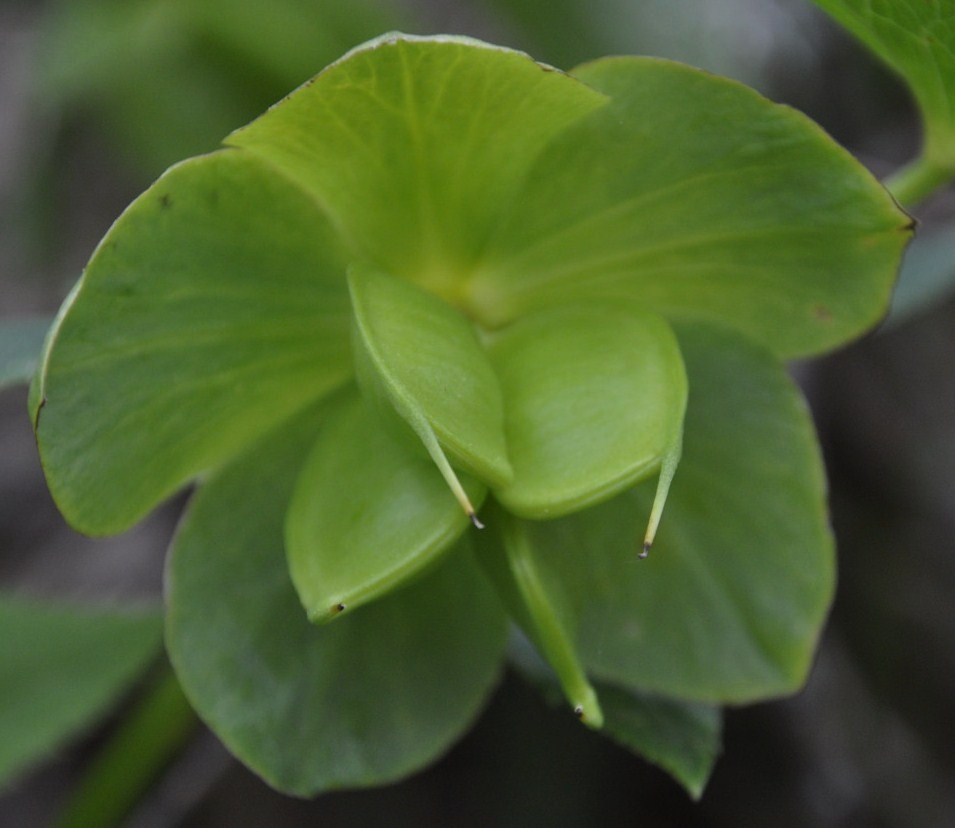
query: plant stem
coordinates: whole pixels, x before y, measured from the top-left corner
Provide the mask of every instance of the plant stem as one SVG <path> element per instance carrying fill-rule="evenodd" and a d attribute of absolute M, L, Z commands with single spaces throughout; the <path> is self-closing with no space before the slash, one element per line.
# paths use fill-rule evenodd
<path fill-rule="evenodd" d="M 911 208 L 923 201 L 937 190 L 951 182 L 955 177 L 955 169 L 938 165 L 926 155 L 922 155 L 886 179 L 883 183 L 901 205 L 905 208 Z"/>
<path fill-rule="evenodd" d="M 55 828 L 104 828 L 117 824 L 129 811 L 162 768 L 190 737 L 198 721 L 170 667 L 166 665 L 164 670 L 93 763 L 61 814 Z"/>

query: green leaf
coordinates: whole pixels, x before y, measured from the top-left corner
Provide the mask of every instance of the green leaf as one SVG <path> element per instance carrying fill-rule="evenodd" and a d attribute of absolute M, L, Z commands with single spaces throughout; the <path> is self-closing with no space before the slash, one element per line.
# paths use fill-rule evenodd
<path fill-rule="evenodd" d="M 92 535 L 122 531 L 193 476 L 224 461 L 248 441 L 350 377 L 349 310 L 344 270 L 325 221 L 311 199 L 248 153 L 232 150 L 184 162 L 171 170 L 128 208 L 98 247 L 80 283 L 65 304 L 49 342 L 33 392 L 31 408 L 48 483 L 61 511 L 74 526 Z"/>
<path fill-rule="evenodd" d="M 492 484 L 503 483 L 512 476 L 505 444 L 501 391 L 497 377 L 471 323 L 454 308 L 409 283 L 360 266 L 351 268 L 349 279 L 355 322 L 356 353 L 360 354 L 358 375 L 375 398 L 383 395 L 419 437 L 453 489 L 460 488 L 443 450 L 466 470 Z M 362 372 L 362 363 L 372 370 Z"/>
<path fill-rule="evenodd" d="M 950 0 L 814 0 L 817 4 L 862 41 L 904 79 L 915 96 L 924 119 L 925 131 L 925 154 L 939 165 L 955 171 L 955 7 Z"/>
<path fill-rule="evenodd" d="M 468 526 L 468 516 L 460 509 L 431 462 L 380 428 L 374 415 L 362 399 L 356 396 L 346 399 L 329 416 L 306 459 L 293 494 L 286 521 L 286 542 L 291 578 L 312 621 L 323 621 L 381 597 L 434 563 L 458 539 Z M 486 491 L 478 482 L 464 479 L 470 498 L 479 506 Z"/>
<path fill-rule="evenodd" d="M 195 734 L 198 720 L 168 663 L 159 671 L 152 671 L 148 685 L 139 689 L 135 705 L 124 709 L 120 721 L 112 730 L 105 745 L 97 745 L 93 757 L 84 762 L 80 779 L 72 785 L 68 800 L 54 824 L 55 828 L 87 828 L 119 825 L 141 799 L 145 798 L 162 773 L 184 749 Z"/>
<path fill-rule="evenodd" d="M 563 584 L 553 578 L 550 569 L 540 569 L 536 566 L 534 553 L 529 547 L 529 540 L 524 521 L 511 517 L 501 509 L 495 509 L 489 521 L 490 527 L 475 539 L 478 559 L 490 576 L 511 616 L 534 643 L 541 655 L 554 670 L 569 704 L 584 723 L 593 728 L 601 728 L 604 720 L 598 698 L 586 675 L 575 647 L 576 618 Z"/>
<path fill-rule="evenodd" d="M 100 717 L 129 686 L 161 649 L 162 617 L 156 612 L 113 609 L 96 609 L 6 595 L 0 598 L 0 738 L 0 781 L 7 783 L 12 775 L 50 754 L 70 737 Z"/>
<path fill-rule="evenodd" d="M 312 413 L 282 427 L 210 480 L 196 496 L 174 543 L 168 573 L 167 646 L 183 688 L 201 716 L 237 756 L 276 789 L 305 797 L 323 790 L 379 784 L 405 776 L 436 757 L 469 726 L 498 675 L 505 637 L 504 618 L 495 597 L 465 548 L 461 547 L 426 579 L 326 626 L 309 624 L 289 579 L 283 546 L 284 514 L 305 454 L 313 441 L 318 419 Z"/>
<path fill-rule="evenodd" d="M 720 751 L 722 720 L 720 709 L 709 705 L 679 701 L 605 683 L 597 682 L 594 688 L 601 701 L 604 717 L 602 733 L 671 774 L 697 800 L 701 796 Z M 556 676 L 526 639 L 518 634 L 510 637 L 508 649 L 509 660 L 550 699 L 561 696 Z"/>
<path fill-rule="evenodd" d="M 8 319 L 0 321 L 0 388 L 28 382 L 35 372 L 45 337 L 53 322 L 52 318 L 41 317 L 30 319 Z"/>
<path fill-rule="evenodd" d="M 788 108 L 775 105 L 744 86 L 682 65 L 655 59 L 617 58 L 598 61 L 575 70 L 578 78 L 612 97 L 610 104 L 564 132 L 544 151 L 501 221 L 469 286 L 475 315 L 489 323 L 500 325 L 543 305 L 598 296 L 636 298 L 644 307 L 674 319 L 696 318 L 731 325 L 787 358 L 829 349 L 873 325 L 885 311 L 901 251 L 910 234 L 910 222 L 872 176 L 807 118 Z"/>
<path fill-rule="evenodd" d="M 774 357 L 728 331 L 702 326 L 678 328 L 689 379 L 690 394 L 685 427 L 684 453 L 653 554 L 646 562 L 637 560 L 633 542 L 653 495 L 653 485 L 641 485 L 605 504 L 556 521 L 527 524 L 537 567 L 575 592 L 580 611 L 576 645 L 592 679 L 684 699 L 738 703 L 794 691 L 804 680 L 834 589 L 833 547 L 824 501 L 824 474 L 806 405 Z"/>
<path fill-rule="evenodd" d="M 532 160 L 555 134 L 604 102 L 604 96 L 563 74 L 533 62 L 527 55 L 465 38 L 450 37 L 422 38 L 392 34 L 355 49 L 250 125 L 232 134 L 226 142 L 261 154 L 317 195 L 354 251 L 390 274 L 419 282 L 459 305 L 467 269 L 473 264 L 504 206 L 511 200 Z"/>
<path fill-rule="evenodd" d="M 722 720 L 719 708 L 697 703 L 682 702 L 598 682 L 597 689 L 605 710 L 604 732 L 622 745 L 640 754 L 672 775 L 697 800 L 701 797 L 720 750 Z"/>
<path fill-rule="evenodd" d="M 530 518 L 549 518 L 575 511 L 610 497 L 661 469 L 661 461 L 676 447 L 677 454 L 687 391 L 686 378 L 677 341 L 664 320 L 632 307 L 592 304 L 544 310 L 522 319 L 490 339 L 490 352 L 504 392 L 506 433 L 514 474 L 512 482 L 495 490 L 495 496 L 513 513 Z"/>

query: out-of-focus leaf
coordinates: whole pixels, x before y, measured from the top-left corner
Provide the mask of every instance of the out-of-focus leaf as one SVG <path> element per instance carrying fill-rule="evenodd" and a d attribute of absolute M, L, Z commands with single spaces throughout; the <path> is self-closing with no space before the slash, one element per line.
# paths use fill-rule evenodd
<path fill-rule="evenodd" d="M 294 490 L 286 521 L 286 541 L 291 578 L 312 621 L 324 621 L 385 595 L 436 561 L 466 529 L 469 518 L 454 500 L 431 461 L 380 428 L 376 418 L 361 398 L 353 395 L 330 414 L 304 464 Z M 473 503 L 479 507 L 486 490 L 481 484 L 466 477 L 464 483 Z"/>
<path fill-rule="evenodd" d="M 122 531 L 193 476 L 223 461 L 248 441 L 350 377 L 349 304 L 344 269 L 325 219 L 308 196 L 249 154 L 231 149 L 176 165 L 128 208 L 102 241 L 55 325 L 30 398 L 39 446 L 50 490 L 67 519 L 82 532 L 101 534 Z"/>
<path fill-rule="evenodd" d="M 29 382 L 35 371 L 43 346 L 44 339 L 53 322 L 51 317 L 25 319 L 8 319 L 0 321 L 0 389 L 9 386 Z"/>
<path fill-rule="evenodd" d="M 572 78 L 534 62 L 527 55 L 465 38 L 441 37 L 426 40 L 390 34 L 351 52 L 254 122 L 231 135 L 226 142 L 259 153 L 308 188 L 322 202 L 354 251 L 389 274 L 413 280 L 459 305 L 467 271 L 474 263 L 503 207 L 511 200 L 531 162 L 556 133 L 605 102 L 604 96 Z"/>
<path fill-rule="evenodd" d="M 0 782 L 7 782 L 12 775 L 51 753 L 69 738 L 103 714 L 160 651 L 163 620 L 158 612 L 115 609 L 93 609 L 7 595 L 0 598 Z"/>
<path fill-rule="evenodd" d="M 684 452 L 653 553 L 646 561 L 637 560 L 635 548 L 654 489 L 645 483 L 609 502 L 559 520 L 527 524 L 536 566 L 574 591 L 578 605 L 577 647 L 592 679 L 664 695 L 710 702 L 741 702 L 796 690 L 804 679 L 834 590 L 833 546 L 825 509 L 823 472 L 812 424 L 801 396 L 772 355 L 727 331 L 699 325 L 677 329 L 686 363 L 690 391 L 685 428 Z"/>
<path fill-rule="evenodd" d="M 273 786 L 288 793 L 309 797 L 323 790 L 381 784 L 407 775 L 435 758 L 469 726 L 498 675 L 505 637 L 504 617 L 497 600 L 466 547 L 458 548 L 433 572 L 410 587 L 324 626 L 309 623 L 289 578 L 283 545 L 283 525 L 287 504 L 320 420 L 312 413 L 280 428 L 207 482 L 192 503 L 174 544 L 168 572 L 167 646 L 183 688 L 201 716 L 238 757 Z"/>
<path fill-rule="evenodd" d="M 369 0 L 268 0 L 207 0 L 201 4 L 184 0 L 139 0 L 119 3 L 112 0 L 62 0 L 52 6 L 41 33 L 41 59 L 37 61 L 39 91 L 43 100 L 69 114 L 92 113 L 103 136 L 148 173 L 157 174 L 178 159 L 214 149 L 227 133 L 245 123 L 350 48 L 379 33 L 398 27 L 408 16 L 392 3 Z"/>
<path fill-rule="evenodd" d="M 925 128 L 925 154 L 940 166 L 955 170 L 955 4 L 950 0 L 814 0 L 817 4 L 862 41 L 897 72 L 911 88 L 923 116 Z"/>
<path fill-rule="evenodd" d="M 533 519 L 556 517 L 604 500 L 656 472 L 669 449 L 679 441 L 687 393 L 686 377 L 676 338 L 663 318 L 630 307 L 606 304 L 554 308 L 532 314 L 511 325 L 490 340 L 490 353 L 504 392 L 506 437 L 514 474 L 511 482 L 495 489 L 496 497 L 513 513 Z"/>
<path fill-rule="evenodd" d="M 574 76 L 611 97 L 611 103 L 566 130 L 547 147 L 499 223 L 470 282 L 471 301 L 479 318 L 503 324 L 541 305 L 605 296 L 631 298 L 668 318 L 700 318 L 731 325 L 786 358 L 820 352 L 864 331 L 883 315 L 903 247 L 910 235 L 910 220 L 869 173 L 810 120 L 791 109 L 773 104 L 742 85 L 667 60 L 612 57 L 579 67 Z"/>

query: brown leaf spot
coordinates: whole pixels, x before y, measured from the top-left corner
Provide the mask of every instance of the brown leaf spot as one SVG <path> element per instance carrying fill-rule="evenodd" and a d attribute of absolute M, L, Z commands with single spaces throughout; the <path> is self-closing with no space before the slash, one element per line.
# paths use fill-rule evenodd
<path fill-rule="evenodd" d="M 817 303 L 811 307 L 811 316 L 817 321 L 823 323 L 828 323 L 832 321 L 833 317 L 831 310 L 826 305 L 821 303 Z"/>

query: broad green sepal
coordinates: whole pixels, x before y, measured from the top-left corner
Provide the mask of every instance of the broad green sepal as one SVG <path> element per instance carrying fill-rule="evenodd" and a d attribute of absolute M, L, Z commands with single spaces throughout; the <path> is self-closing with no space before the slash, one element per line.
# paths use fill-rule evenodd
<path fill-rule="evenodd" d="M 309 189 L 326 208 L 343 237 L 359 257 L 392 274 L 419 282 L 453 300 L 465 271 L 475 262 L 502 209 L 512 198 L 532 161 L 555 134 L 604 103 L 606 97 L 567 75 L 537 63 L 525 54 L 462 37 L 420 38 L 395 33 L 353 50 L 254 122 L 232 134 L 226 142 L 260 154 Z"/>
<path fill-rule="evenodd" d="M 311 621 L 325 621 L 386 595 L 430 566 L 453 545 L 469 525 L 467 516 L 459 507 L 431 462 L 381 428 L 376 417 L 361 397 L 351 394 L 330 411 L 298 477 L 288 510 L 285 533 L 290 574 Z M 471 501 L 479 508 L 487 490 L 479 483 L 465 476 L 463 484 Z"/>
<path fill-rule="evenodd" d="M 495 497 L 515 514 L 534 519 L 557 517 L 603 501 L 658 471 L 665 456 L 677 455 L 687 397 L 687 380 L 677 340 L 664 319 L 632 307 L 600 303 L 547 309 L 525 317 L 492 337 L 488 346 L 504 392 L 506 436 L 514 474 L 511 483 L 495 488 Z"/>
<path fill-rule="evenodd" d="M 677 63 L 647 58 L 609 58 L 579 67 L 574 76 L 611 97 L 609 104 L 563 132 L 547 147 L 506 209 L 469 285 L 474 313 L 488 324 L 503 324 L 538 307 L 560 301 L 579 302 L 600 296 L 631 299 L 670 318 L 701 319 L 732 326 L 786 359 L 823 351 L 861 333 L 884 315 L 903 247 L 911 236 L 911 222 L 875 179 L 805 115 L 772 103 L 745 86 Z"/>
<path fill-rule="evenodd" d="M 680 701 L 598 681 L 594 686 L 594 692 L 599 696 L 604 716 L 602 733 L 630 750 L 662 768 L 681 784 L 695 800 L 701 797 L 720 751 L 722 724 L 721 708 L 701 703 Z M 508 644 L 508 660 L 550 700 L 559 703 L 564 699 L 557 676 L 525 637 L 519 634 L 511 634 Z"/>
<path fill-rule="evenodd" d="M 925 154 L 941 167 L 955 173 L 955 7 L 950 0 L 896 0 L 877 2 L 870 0 L 814 0 L 817 4 L 861 40 L 900 75 L 912 90 L 922 113 L 925 129 Z"/>
<path fill-rule="evenodd" d="M 574 713 L 589 727 L 599 729 L 603 724 L 603 716 L 597 695 L 589 681 L 575 648 L 576 619 L 565 584 L 548 580 L 549 571 L 537 569 L 534 553 L 527 547 L 530 541 L 524 522 L 497 507 L 491 514 L 487 530 L 476 537 L 475 546 L 479 562 L 483 565 L 511 616 L 520 626 L 553 670 Z"/>
<path fill-rule="evenodd" d="M 466 547 L 457 548 L 436 570 L 408 588 L 329 625 L 309 624 L 289 577 L 283 546 L 284 515 L 303 461 L 325 416 L 319 409 L 284 425 L 212 477 L 194 498 L 174 542 L 167 574 L 167 645 L 175 670 L 191 703 L 229 749 L 273 787 L 298 796 L 311 796 L 326 790 L 382 784 L 399 779 L 433 760 L 470 726 L 499 675 L 506 629 L 500 605 Z"/>
<path fill-rule="evenodd" d="M 384 396 L 419 437 L 447 478 L 449 472 L 445 449 L 457 465 L 492 485 L 506 482 L 512 476 L 505 443 L 501 389 L 492 366 L 471 322 L 454 308 L 412 284 L 361 266 L 353 266 L 348 272 L 354 314 L 356 357 L 373 370 L 357 372 L 372 397 Z"/>
<path fill-rule="evenodd" d="M 698 326 L 677 329 L 691 389 L 684 434 L 684 453 L 652 557 L 637 561 L 633 543 L 655 491 L 649 480 L 613 500 L 559 520 L 526 524 L 536 568 L 578 596 L 577 649 L 592 679 L 667 696 L 716 703 L 741 703 L 794 691 L 803 683 L 833 594 L 834 580 L 833 545 L 825 507 L 823 470 L 811 422 L 803 400 L 780 364 L 769 353 L 729 331 Z"/>
<path fill-rule="evenodd" d="M 603 732 L 617 742 L 641 755 L 673 776 L 687 791 L 695 801 L 701 798 L 720 751 L 722 728 L 722 715 L 718 707 L 657 696 L 599 682 L 596 686 L 604 705 L 605 721 Z"/>
<path fill-rule="evenodd" d="M 344 267 L 328 225 L 310 197 L 254 157 L 237 149 L 189 160 L 171 169 L 125 211 L 98 247 L 79 284 L 61 312 L 49 337 L 32 396 L 38 443 L 49 486 L 62 512 L 75 527 L 90 534 L 109 534 L 126 529 L 193 476 L 219 464 L 280 421 L 348 379 L 351 369 L 348 329 L 350 314 Z"/>

